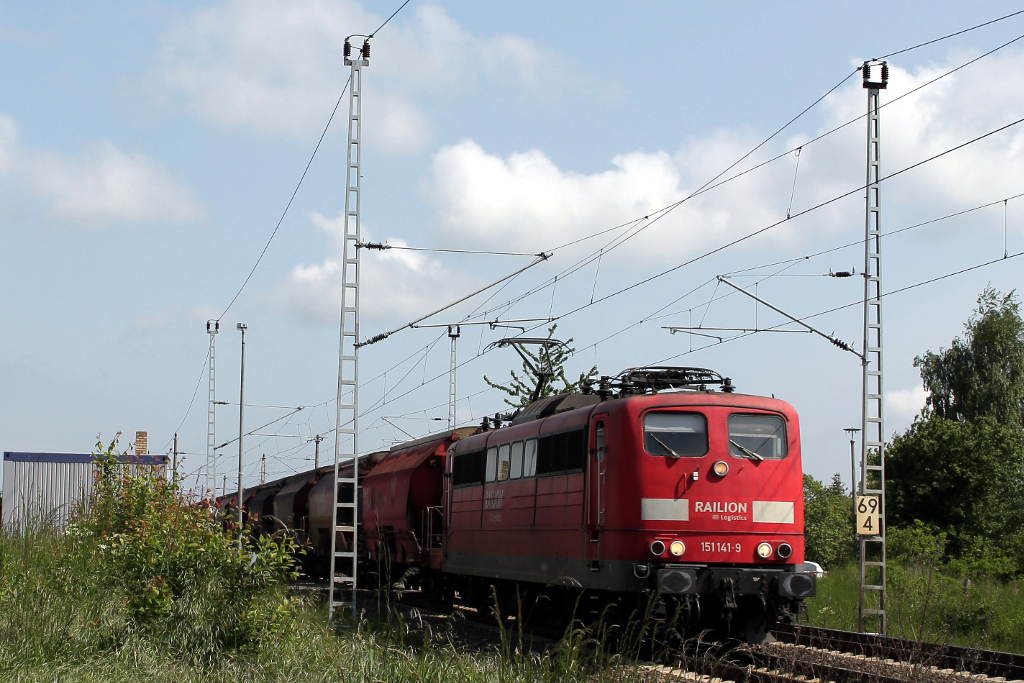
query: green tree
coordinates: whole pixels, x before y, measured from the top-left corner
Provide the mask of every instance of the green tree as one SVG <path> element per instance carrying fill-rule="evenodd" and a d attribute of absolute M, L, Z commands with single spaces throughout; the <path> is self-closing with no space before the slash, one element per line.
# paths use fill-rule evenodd
<path fill-rule="evenodd" d="M 852 502 L 837 473 L 828 486 L 809 475 L 804 474 L 805 516 L 805 556 L 807 560 L 818 562 L 828 569 L 833 569 L 852 559 L 856 551 L 856 543 L 854 535 L 855 522 Z"/>
<path fill-rule="evenodd" d="M 930 393 L 926 404 L 935 416 L 952 420 L 969 421 L 985 416 L 993 418 L 1001 424 L 1019 428 L 1024 426 L 1024 324 L 1019 313 L 1019 304 L 1013 291 L 1003 296 L 989 285 L 978 298 L 978 306 L 965 325 L 965 336 L 955 338 L 949 349 L 942 349 L 937 353 L 929 352 L 915 358 L 914 365 L 919 368 L 925 389 Z"/>
<path fill-rule="evenodd" d="M 564 365 L 577 350 L 569 345 L 574 341 L 571 337 L 564 346 L 553 346 L 548 350 L 553 376 L 547 381 L 540 394 L 540 398 L 565 393 L 581 392 L 598 374 L 596 365 L 586 372 L 580 374 L 575 381 L 569 381 Z M 510 379 L 506 385 L 492 381 L 485 374 L 484 381 L 491 387 L 497 389 L 508 395 L 503 401 L 512 408 L 521 409 L 529 405 L 537 385 L 537 379 L 528 366 L 524 361 L 520 374 L 514 370 L 510 370 Z M 540 367 L 542 355 L 526 349 L 522 349 L 536 367 Z M 548 338 L 551 339 L 557 327 L 557 323 L 548 328 Z"/>
<path fill-rule="evenodd" d="M 991 417 L 982 417 L 972 421 L 958 421 L 931 415 L 915 422 L 906 433 L 895 437 L 887 452 L 887 510 L 890 524 L 909 527 L 919 521 L 946 534 L 949 539 L 947 554 L 959 558 L 982 538 L 1002 547 L 1024 524 L 1024 436 L 1019 428 L 1001 424 Z"/>
<path fill-rule="evenodd" d="M 896 436 L 886 452 L 888 521 L 891 527 L 943 535 L 946 560 L 970 569 L 1005 575 L 1024 573 L 1024 537 L 1019 530 L 1024 519 L 1024 327 L 1014 291 L 1003 295 L 988 285 L 978 299 L 978 305 L 964 326 L 964 334 L 954 339 L 950 347 L 916 357 L 914 363 L 930 396 L 921 415 L 904 434 Z"/>

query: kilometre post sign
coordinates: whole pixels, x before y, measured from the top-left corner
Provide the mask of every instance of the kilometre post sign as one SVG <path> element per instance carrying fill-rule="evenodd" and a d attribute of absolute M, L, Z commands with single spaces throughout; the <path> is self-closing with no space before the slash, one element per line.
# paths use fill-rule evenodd
<path fill-rule="evenodd" d="M 857 533 L 863 536 L 875 536 L 880 535 L 880 502 L 878 496 L 857 495 L 856 508 L 857 513 L 856 517 Z"/>

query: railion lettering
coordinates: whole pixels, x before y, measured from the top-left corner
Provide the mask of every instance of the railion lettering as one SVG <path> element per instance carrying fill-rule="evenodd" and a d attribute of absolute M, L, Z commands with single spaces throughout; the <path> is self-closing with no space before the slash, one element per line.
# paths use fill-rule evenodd
<path fill-rule="evenodd" d="M 746 513 L 748 509 L 748 503 L 744 503 L 729 501 L 695 501 L 694 508 L 694 512 L 717 513 Z"/>

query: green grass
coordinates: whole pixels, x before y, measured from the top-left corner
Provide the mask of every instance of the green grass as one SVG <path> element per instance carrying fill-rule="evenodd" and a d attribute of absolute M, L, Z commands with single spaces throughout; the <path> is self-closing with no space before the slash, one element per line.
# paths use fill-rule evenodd
<path fill-rule="evenodd" d="M 896 637 L 1014 652 L 1024 652 L 1024 592 L 1020 583 L 999 581 L 987 578 L 968 580 L 948 575 L 942 571 L 919 567 L 903 567 L 890 562 L 888 588 L 888 634 Z M 852 563 L 831 572 L 819 580 L 817 597 L 809 600 L 809 620 L 812 625 L 847 630 L 856 630 L 859 595 L 859 579 L 857 563 Z"/>
<path fill-rule="evenodd" d="M 179 645 L 190 641 L 175 637 L 175 629 L 194 630 L 183 615 L 156 628 L 136 623 L 129 596 L 104 582 L 94 556 L 81 552 L 80 541 L 43 532 L 26 538 L 0 538 L 0 681 L 115 681 L 155 683 L 279 681 L 293 683 L 320 681 L 416 681 L 500 683 L 563 681 L 640 681 L 649 675 L 620 658 L 595 658 L 585 641 L 592 636 L 576 632 L 566 642 L 544 651 L 521 646 L 518 632 L 468 643 L 455 632 L 468 630 L 428 624 L 386 609 L 378 618 L 364 620 L 359 629 L 337 631 L 328 625 L 324 606 L 311 598 L 299 598 L 288 611 L 288 617 L 268 633 L 244 646 L 197 650 Z M 195 621 L 205 623 L 211 615 L 195 614 Z"/>

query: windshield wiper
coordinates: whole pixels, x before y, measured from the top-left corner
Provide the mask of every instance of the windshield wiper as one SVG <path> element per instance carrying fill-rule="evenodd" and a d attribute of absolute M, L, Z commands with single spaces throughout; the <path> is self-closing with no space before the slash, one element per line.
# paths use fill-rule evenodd
<path fill-rule="evenodd" d="M 757 453 L 743 446 L 735 441 L 730 439 L 730 443 L 738 449 L 740 450 L 742 455 L 758 462 L 764 461 L 764 457 Z"/>
<path fill-rule="evenodd" d="M 682 457 L 660 439 L 652 433 L 649 435 L 659 444 L 670 454 L 675 458 L 679 458 Z"/>

